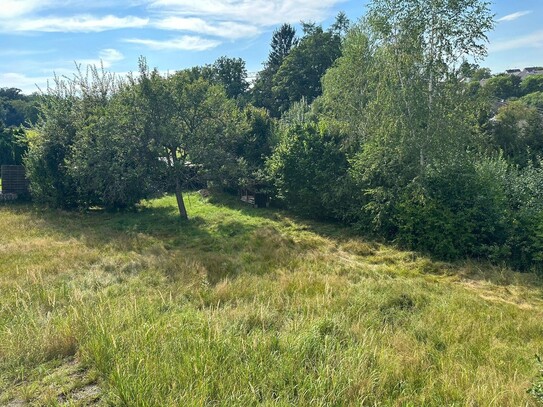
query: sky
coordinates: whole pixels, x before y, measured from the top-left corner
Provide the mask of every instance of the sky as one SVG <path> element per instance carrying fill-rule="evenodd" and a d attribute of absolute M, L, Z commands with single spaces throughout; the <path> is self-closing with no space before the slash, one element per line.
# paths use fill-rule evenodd
<path fill-rule="evenodd" d="M 70 76 L 75 72 L 76 64 L 102 64 L 107 70 L 123 74 L 137 70 L 139 56 L 145 56 L 150 67 L 156 67 L 162 72 L 170 72 L 198 65 L 211 64 L 221 56 L 243 58 L 250 74 L 260 70 L 268 55 L 270 40 L 274 30 L 284 22 L 296 25 L 301 21 L 310 21 L 330 25 L 339 11 L 345 11 L 351 21 L 357 21 L 363 14 L 368 0 L 0 0 L 0 87 L 17 87 L 26 94 L 45 89 L 55 74 Z M 496 29 L 489 34 L 488 57 L 479 65 L 490 68 L 495 74 L 510 68 L 523 68 L 529 66 L 543 66 L 543 0 L 495 0 L 491 6 L 496 19 Z"/>

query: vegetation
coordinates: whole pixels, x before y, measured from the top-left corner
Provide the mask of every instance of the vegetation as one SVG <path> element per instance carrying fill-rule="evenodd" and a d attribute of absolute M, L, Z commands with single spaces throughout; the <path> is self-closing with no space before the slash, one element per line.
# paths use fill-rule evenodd
<path fill-rule="evenodd" d="M 21 164 L 23 156 L 26 150 L 25 131 L 21 128 L 35 122 L 37 118 L 36 95 L 28 96 L 23 95 L 19 89 L 13 88 L 0 88 L 0 165 L 12 165 Z"/>
<path fill-rule="evenodd" d="M 24 397 L 38 404 L 94 398 L 106 404 L 133 405 L 227 404 L 408 405 L 525 405 L 541 397 L 541 379 L 528 383 L 536 375 L 534 354 L 541 354 L 541 275 L 543 271 L 543 76 L 495 74 L 477 64 L 486 54 L 486 34 L 494 25 L 489 2 L 481 0 L 372 0 L 360 21 L 352 25 L 341 12 L 330 28 L 302 22 L 302 37 L 287 23 L 273 33 L 269 57 L 250 87 L 243 59 L 223 56 L 212 64 L 164 75 L 141 59 L 138 74 L 119 77 L 91 66 L 70 78 L 56 78 L 54 85 L 40 96 L 26 99 L 15 89 L 1 90 L 0 163 L 24 162 L 35 202 L 43 207 L 18 206 L 1 208 L 0 215 L 10 233 L 0 238 L 7 261 L 0 263 L 0 324 L 0 389 L 6 389 L 1 403 Z M 243 191 L 269 193 L 273 205 L 294 212 L 300 220 L 278 210 L 251 211 L 219 193 Z M 215 201 L 208 202 L 188 191 L 205 187 Z M 58 369 L 55 378 L 44 377 L 43 370 Z M 329 225 L 313 223 L 310 219 L 337 222 Z M 373 241 L 393 243 L 403 251 Z"/>
<path fill-rule="evenodd" d="M 309 217 L 342 221 L 367 234 L 372 234 L 442 259 L 483 258 L 525 270 L 543 269 L 541 195 L 538 185 L 542 185 L 541 160 L 543 122 L 540 104 L 541 76 L 491 75 L 488 70 L 466 60 L 467 56 L 477 60 L 485 56 L 486 33 L 494 26 L 488 1 L 464 0 L 459 2 L 374 0 L 361 20 L 352 26 L 342 12 L 328 29 L 312 23 L 302 23 L 303 35 L 297 39 L 295 29 L 286 23 L 273 33 L 269 56 L 253 87 L 248 87 L 244 60 L 222 56 L 214 64 L 185 70 L 166 76 L 148 68 L 142 58 L 138 75 L 119 78 L 94 68 L 60 80 L 40 98 L 40 119 L 34 124 L 32 133 L 21 129 L 23 144 L 30 146 L 25 161 L 34 198 L 55 207 L 86 209 L 95 206 L 117 209 L 132 208 L 142 199 L 175 191 L 181 218 L 188 218 L 182 191 L 207 184 L 234 192 L 243 188 L 271 192 L 275 201 Z M 18 144 L 10 139 L 12 152 Z"/>
<path fill-rule="evenodd" d="M 433 262 L 427 258 L 357 237 L 349 229 L 297 219 L 282 211 L 251 208 L 224 196 L 208 201 L 192 193 L 187 202 L 193 218 L 189 222 L 179 219 L 175 196 L 144 202 L 136 213 L 66 212 L 22 205 L 0 207 L 0 221 L 8 233 L 1 234 L 0 296 L 0 404 L 28 402 L 35 405 L 82 404 L 125 405 L 280 404 L 313 405 L 534 405 L 527 390 L 537 371 L 534 355 L 543 349 L 541 279 L 535 275 L 469 262 L 456 265 Z"/>

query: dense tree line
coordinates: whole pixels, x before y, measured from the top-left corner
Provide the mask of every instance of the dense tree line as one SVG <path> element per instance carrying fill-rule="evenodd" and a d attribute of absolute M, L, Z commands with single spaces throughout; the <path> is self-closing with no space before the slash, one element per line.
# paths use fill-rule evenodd
<path fill-rule="evenodd" d="M 543 269 L 543 169 L 540 158 L 543 146 L 543 82 L 537 74 L 521 80 L 518 76 L 496 75 L 467 59 L 477 61 L 486 55 L 486 33 L 494 26 L 488 2 L 480 0 L 443 1 L 439 0 L 372 0 L 365 17 L 352 26 L 341 12 L 330 28 L 304 22 L 302 37 L 287 23 L 273 33 L 269 57 L 253 83 L 249 85 L 243 59 L 222 57 L 213 64 L 164 75 L 148 68 L 142 59 L 138 73 L 121 79 L 92 67 L 70 79 L 57 79 L 54 86 L 39 98 L 40 117 L 24 140 L 30 146 L 25 160 L 34 198 L 55 206 L 85 208 L 97 205 L 112 208 L 133 207 L 140 199 L 164 192 L 176 193 L 181 216 L 188 217 L 182 194 L 196 179 L 232 191 L 242 188 L 263 188 L 273 191 L 274 200 L 305 216 L 340 221 L 357 229 L 445 259 L 476 257 L 512 264 L 520 269 Z"/>

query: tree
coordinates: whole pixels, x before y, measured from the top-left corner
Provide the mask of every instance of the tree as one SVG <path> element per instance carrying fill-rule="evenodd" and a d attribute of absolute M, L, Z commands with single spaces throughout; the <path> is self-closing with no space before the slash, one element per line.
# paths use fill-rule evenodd
<path fill-rule="evenodd" d="M 364 126 L 366 108 L 375 94 L 375 87 L 379 80 L 378 73 L 379 69 L 374 65 L 376 61 L 374 53 L 375 47 L 361 25 L 357 25 L 349 30 L 342 47 L 342 55 L 326 73 L 322 79 L 323 93 L 321 100 L 326 117 L 330 120 L 336 121 L 343 129 L 348 138 L 346 143 L 356 150 L 366 136 Z"/>
<path fill-rule="evenodd" d="M 296 32 L 295 28 L 288 24 L 283 24 L 278 30 L 274 31 L 271 42 L 271 48 L 266 65 L 266 66 L 276 71 L 281 65 L 292 49 L 296 47 L 298 40 L 296 37 Z"/>
<path fill-rule="evenodd" d="M 341 37 L 333 31 L 325 31 L 319 26 L 313 26 L 305 29 L 306 34 L 284 60 L 281 66 L 273 78 L 273 92 L 279 104 L 279 112 L 285 112 L 291 104 L 305 98 L 309 104 L 322 93 L 321 78 L 327 70 L 341 54 Z"/>
<path fill-rule="evenodd" d="M 493 17 L 490 11 L 490 3 L 482 0 L 460 0 L 456 1 L 438 0 L 374 0 L 369 7 L 368 16 L 368 23 L 377 40 L 389 50 L 398 78 L 397 86 L 405 94 L 414 82 L 419 82 L 424 87 L 415 91 L 425 100 L 416 114 L 421 121 L 416 120 L 411 98 L 403 98 L 406 111 L 413 123 L 420 123 L 424 128 L 415 141 L 418 145 L 420 166 L 422 171 L 426 164 L 426 146 L 432 143 L 432 134 L 439 134 L 438 127 L 442 127 L 442 121 L 435 111 L 439 106 L 437 100 L 448 87 L 443 86 L 444 80 L 458 77 L 457 65 L 468 55 L 477 60 L 487 54 L 484 44 L 487 39 L 486 34 L 493 26 Z M 412 68 L 422 69 L 423 76 L 418 75 Z M 412 81 L 408 75 L 417 75 L 419 81 Z M 415 128 L 411 126 L 410 132 L 414 136 Z"/>
<path fill-rule="evenodd" d="M 526 95 L 521 98 L 520 100 L 527 105 L 530 106 L 537 108 L 540 112 L 543 112 L 543 92 L 534 92 Z"/>
<path fill-rule="evenodd" d="M 213 72 L 212 75 L 212 79 L 217 83 L 221 84 L 225 89 L 227 96 L 234 99 L 244 95 L 248 88 L 247 77 L 247 71 L 245 65 L 245 61 L 240 58 L 230 58 L 223 56 L 215 61 L 211 68 Z"/>
<path fill-rule="evenodd" d="M 22 158 L 26 151 L 25 132 L 25 128 L 34 123 L 37 119 L 36 96 L 24 96 L 21 90 L 16 88 L 0 88 L 0 164 L 22 164 Z"/>
<path fill-rule="evenodd" d="M 169 77 L 162 77 L 157 70 L 150 71 L 143 59 L 140 63 L 139 85 L 144 104 L 146 126 L 152 140 L 152 144 L 156 159 L 164 162 L 167 167 L 167 177 L 174 186 L 180 216 L 185 219 L 188 217 L 182 194 L 183 187 L 193 178 L 195 168 L 216 167 L 219 160 L 227 158 L 223 154 L 230 142 L 231 136 L 235 129 L 233 118 L 237 117 L 233 114 L 234 106 L 227 98 L 224 90 L 221 86 L 212 84 L 201 77 L 195 77 L 190 70 L 180 71 Z"/>
<path fill-rule="evenodd" d="M 22 164 L 22 160 L 27 148 L 25 133 L 25 130 L 21 128 L 4 128 L 0 122 L 0 165 L 17 165 Z"/>
<path fill-rule="evenodd" d="M 382 236 L 401 241 L 410 246 L 430 250 L 442 255 L 446 250 L 429 231 L 441 224 L 444 229 L 453 231 L 461 244 L 453 253 L 460 256 L 483 251 L 482 245 L 476 248 L 470 235 L 483 237 L 478 220 L 485 203 L 469 205 L 470 198 L 459 193 L 464 189 L 476 192 L 482 184 L 474 165 L 478 124 L 478 99 L 467 93 L 459 68 L 466 54 L 476 59 L 484 54 L 485 31 L 493 25 L 488 3 L 480 1 L 375 0 L 370 4 L 367 18 L 347 35 L 343 47 L 343 54 L 325 76 L 322 103 L 326 116 L 332 118 L 349 134 L 341 144 L 349 158 L 349 175 L 355 185 L 352 189 L 360 192 L 349 210 L 357 213 L 359 226 L 366 228 L 370 225 Z M 453 202 L 446 199 L 449 194 L 456 197 Z M 481 241 L 492 240 L 487 233 Z M 455 213 L 461 213 L 458 218 L 448 216 Z M 469 226 L 463 230 L 462 222 Z"/>
<path fill-rule="evenodd" d="M 491 72 L 489 68 L 481 68 L 478 64 L 472 63 L 467 62 L 469 61 L 465 61 L 460 65 L 459 72 L 460 76 L 464 79 L 472 82 L 490 78 L 491 76 Z"/>
<path fill-rule="evenodd" d="M 273 78 L 279 69 L 286 57 L 297 44 L 296 31 L 290 24 L 283 24 L 279 29 L 274 31 L 271 42 L 271 49 L 263 70 L 259 72 L 251 92 L 253 104 L 257 107 L 262 107 L 267 109 L 270 113 L 272 117 L 276 117 L 280 116 L 277 99 L 272 90 L 273 86 Z"/>
<path fill-rule="evenodd" d="M 145 117 L 139 91 L 132 76 L 128 76 L 124 80 L 95 67 L 89 67 L 85 75 L 78 75 L 75 79 L 81 91 L 73 118 L 76 129 L 75 139 L 69 155 L 65 159 L 69 174 L 75 181 L 77 188 L 78 206 L 84 208 L 91 206 L 100 206 L 110 209 L 122 209 L 135 206 L 140 200 L 157 192 L 160 164 L 149 150 L 150 138 L 146 128 Z"/>
<path fill-rule="evenodd" d="M 49 87 L 46 94 L 41 95 L 39 102 L 40 118 L 33 127 L 33 137 L 28 140 L 29 149 L 24 161 L 27 176 L 30 182 L 30 188 L 33 198 L 39 201 L 55 207 L 72 208 L 78 205 L 76 182 L 70 174 L 67 161 L 76 138 L 75 112 L 78 101 L 77 94 L 77 89 L 74 82 L 55 77 L 53 86 Z"/>

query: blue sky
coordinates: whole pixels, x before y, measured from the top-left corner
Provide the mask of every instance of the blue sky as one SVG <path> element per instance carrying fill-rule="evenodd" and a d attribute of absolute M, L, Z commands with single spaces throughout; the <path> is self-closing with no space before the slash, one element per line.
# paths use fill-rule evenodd
<path fill-rule="evenodd" d="M 284 22 L 314 21 L 328 25 L 339 11 L 344 10 L 352 21 L 364 15 L 365 0 L 84 0 L 0 0 L 0 87 L 17 87 L 28 93 L 37 90 L 36 84 L 43 88 L 55 72 L 59 75 L 71 75 L 74 71 L 74 60 L 83 64 L 98 64 L 101 59 L 108 70 L 121 73 L 137 70 L 137 62 L 140 55 L 146 56 L 149 65 L 163 71 L 170 71 L 213 62 L 222 55 L 244 58 L 249 71 L 258 71 L 268 54 L 270 38 L 274 29 Z M 543 0 L 495 0 L 492 7 L 497 19 L 496 29 L 490 33 L 489 57 L 480 64 L 498 72 L 510 68 L 543 65 Z"/>

